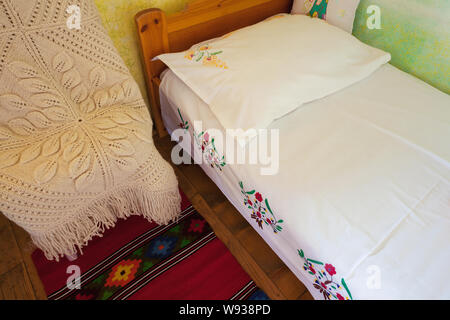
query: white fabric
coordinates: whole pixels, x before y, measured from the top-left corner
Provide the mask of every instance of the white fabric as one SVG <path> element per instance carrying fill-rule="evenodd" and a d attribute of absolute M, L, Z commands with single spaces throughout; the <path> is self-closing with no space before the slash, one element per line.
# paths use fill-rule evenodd
<path fill-rule="evenodd" d="M 270 127 L 280 129 L 280 171 L 275 176 L 261 176 L 257 165 L 226 164 L 221 172 L 207 163 L 200 165 L 232 203 L 318 300 L 324 296 L 312 284 L 313 276 L 305 271 L 297 250 L 302 249 L 309 258 L 332 264 L 337 272 L 336 279 L 344 278 L 354 299 L 450 299 L 450 280 L 445 275 L 450 268 L 450 100 L 448 96 L 417 79 L 387 64 L 374 73 L 371 77 L 328 97 L 309 103 L 273 123 Z M 171 133 L 180 122 L 177 107 L 189 126 L 188 132 L 192 134 L 194 120 L 203 120 L 203 130 L 224 129 L 206 104 L 170 71 L 163 78 L 160 90 L 164 123 Z M 262 230 L 250 216 L 251 212 L 244 206 L 239 181 L 243 181 L 246 190 L 255 189 L 270 201 L 270 206 L 278 218 L 283 220 L 283 230 L 276 234 L 264 224 Z M 194 154 L 201 154 L 200 148 L 193 145 Z"/>
<path fill-rule="evenodd" d="M 196 46 L 188 52 L 165 54 L 158 56 L 178 76 L 208 105 L 215 116 L 224 127 L 247 130 L 254 128 L 265 128 L 273 121 L 294 110 L 302 104 L 328 95 L 352 84 L 366 77 L 390 59 L 390 55 L 378 49 L 365 45 L 354 37 L 335 27 L 329 25 L 324 21 L 300 15 L 279 15 L 255 25 L 236 31 L 229 35 Z M 201 52 L 220 53 L 212 56 L 220 60 L 217 64 L 199 63 L 209 55 Z M 250 132 L 242 136 L 251 136 Z"/>
<path fill-rule="evenodd" d="M 294 0 L 291 12 L 293 14 L 306 14 L 310 11 L 314 4 L 321 1 L 328 1 L 326 12 L 326 16 L 325 20 L 329 23 L 338 27 L 349 33 L 352 33 L 353 25 L 356 11 L 358 7 L 360 0 Z"/>

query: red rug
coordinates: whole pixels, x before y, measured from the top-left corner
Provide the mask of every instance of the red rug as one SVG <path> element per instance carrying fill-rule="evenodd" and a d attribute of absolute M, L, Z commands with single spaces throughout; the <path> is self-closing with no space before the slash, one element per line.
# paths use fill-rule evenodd
<path fill-rule="evenodd" d="M 259 290 L 221 241 L 216 236 L 209 225 L 183 195 L 182 214 L 178 222 L 161 227 L 138 216 L 118 221 L 115 227 L 105 232 L 103 237 L 94 238 L 83 251 L 83 255 L 71 262 L 64 258 L 60 262 L 48 261 L 40 250 L 33 251 L 32 257 L 45 288 L 49 299 L 89 300 L 160 299 L 170 300 L 249 299 L 268 299 L 264 292 Z M 66 283 L 76 268 L 81 272 L 79 288 L 69 289 Z"/>

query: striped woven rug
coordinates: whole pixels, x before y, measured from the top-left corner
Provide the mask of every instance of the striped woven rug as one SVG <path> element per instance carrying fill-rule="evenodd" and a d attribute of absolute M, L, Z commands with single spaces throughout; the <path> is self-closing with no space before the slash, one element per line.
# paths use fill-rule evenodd
<path fill-rule="evenodd" d="M 219 300 L 232 299 L 252 299 L 259 300 L 268 299 L 264 292 L 260 291 L 223 244 L 216 236 L 208 224 L 183 195 L 182 213 L 179 220 L 166 226 L 159 226 L 136 216 L 118 222 L 114 228 L 107 230 L 102 238 L 93 239 L 78 259 L 72 262 L 65 259 L 59 262 L 47 261 L 40 250 L 34 251 L 32 257 L 45 288 L 49 299 L 87 300 L 164 299 L 192 300 L 215 299 Z M 78 271 L 80 276 L 76 277 Z"/>

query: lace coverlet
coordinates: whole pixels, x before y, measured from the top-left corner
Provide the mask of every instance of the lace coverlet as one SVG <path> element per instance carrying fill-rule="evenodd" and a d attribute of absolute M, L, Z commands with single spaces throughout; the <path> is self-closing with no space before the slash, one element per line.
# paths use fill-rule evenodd
<path fill-rule="evenodd" d="M 114 225 L 118 218 L 125 218 L 131 215 L 141 215 L 162 225 L 176 218 L 179 212 L 180 200 L 176 178 L 170 165 L 164 161 L 154 146 L 151 132 L 152 122 L 138 87 L 117 52 L 102 25 L 95 6 L 91 0 L 51 0 L 0 0 L 0 212 L 29 232 L 34 243 L 45 252 L 48 259 L 56 259 L 65 254 L 71 254 L 82 248 L 93 236 L 101 235 L 104 230 Z M 68 21 L 73 12 L 80 18 L 80 28 L 69 28 Z"/>

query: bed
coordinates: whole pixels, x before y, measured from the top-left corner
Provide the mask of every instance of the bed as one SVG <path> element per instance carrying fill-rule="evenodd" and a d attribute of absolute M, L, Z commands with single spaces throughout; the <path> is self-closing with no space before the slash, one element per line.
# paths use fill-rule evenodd
<path fill-rule="evenodd" d="M 261 176 L 261 165 L 227 163 L 228 155 L 214 138 L 222 133 L 226 136 L 224 127 L 206 103 L 177 75 L 160 61 L 151 59 L 163 53 L 186 50 L 193 44 L 222 35 L 281 13 L 289 12 L 291 1 L 256 1 L 228 1 L 196 2 L 181 13 L 167 17 L 159 10 L 148 10 L 137 16 L 154 120 L 159 135 L 185 132 L 191 139 L 183 148 L 193 159 L 203 159 L 200 166 L 296 276 L 301 280 L 316 299 L 449 299 L 448 283 L 441 273 L 450 267 L 450 163 L 450 118 L 449 99 L 447 95 L 390 65 L 383 65 L 368 77 L 344 89 L 307 103 L 271 123 L 267 129 L 278 129 L 280 145 L 278 174 Z M 203 121 L 201 131 L 194 126 L 197 120 Z M 240 147 L 251 149 L 252 142 Z"/>

